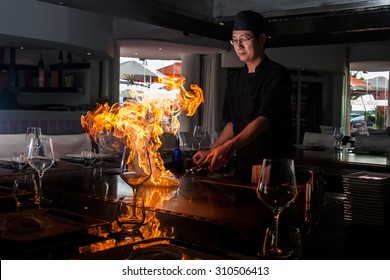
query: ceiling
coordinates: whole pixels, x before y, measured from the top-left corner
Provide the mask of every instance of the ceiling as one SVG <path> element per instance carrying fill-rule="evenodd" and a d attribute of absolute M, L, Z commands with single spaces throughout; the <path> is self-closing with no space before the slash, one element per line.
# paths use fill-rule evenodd
<path fill-rule="evenodd" d="M 209 53 L 218 50 L 222 52 L 229 49 L 228 41 L 231 35 L 231 25 L 235 15 L 240 10 L 251 9 L 262 13 L 268 22 L 269 30 L 268 48 L 277 47 L 334 44 L 348 44 L 368 42 L 386 42 L 390 43 L 390 5 L 388 0 L 373 0 L 369 1 L 349 0 L 280 0 L 266 1 L 248 0 L 244 1 L 228 0 L 203 0 L 191 1 L 151 0 L 147 1 L 137 0 L 96 0 L 92 1 L 76 0 L 38 0 L 40 1 L 110 16 L 115 21 L 132 21 L 148 26 L 144 30 L 141 28 L 125 35 L 121 34 L 116 37 L 122 56 L 134 56 L 136 52 L 140 57 L 155 58 L 176 59 L 186 53 Z"/>

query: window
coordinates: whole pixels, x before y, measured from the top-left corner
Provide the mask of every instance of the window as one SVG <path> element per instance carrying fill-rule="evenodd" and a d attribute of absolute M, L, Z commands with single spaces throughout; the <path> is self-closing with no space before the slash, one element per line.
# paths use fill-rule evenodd
<path fill-rule="evenodd" d="M 349 98 L 350 112 L 349 121 L 350 119 L 350 129 L 351 135 L 362 134 L 368 134 L 372 132 L 385 130 L 389 112 L 388 92 L 389 86 L 389 71 L 380 72 L 364 71 L 350 71 L 350 94 Z"/>
<path fill-rule="evenodd" d="M 121 57 L 120 60 L 119 101 L 122 102 L 129 98 L 138 98 L 142 99 L 146 97 L 150 99 L 176 99 L 176 91 L 172 91 L 168 90 L 165 84 L 159 82 L 159 77 L 167 76 L 170 77 L 181 77 L 181 61 L 177 60 L 155 60 L 149 59 L 141 60 L 137 58 L 125 57 Z"/>

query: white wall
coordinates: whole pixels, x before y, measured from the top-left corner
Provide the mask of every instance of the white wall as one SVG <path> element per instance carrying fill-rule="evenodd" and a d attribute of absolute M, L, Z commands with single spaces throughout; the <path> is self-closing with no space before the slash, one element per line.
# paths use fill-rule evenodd
<path fill-rule="evenodd" d="M 381 43 L 364 43 L 360 44 L 357 44 L 349 47 L 349 61 L 351 62 L 364 61 L 390 61 L 390 48 L 389 44 Z"/>
<path fill-rule="evenodd" d="M 182 76 L 186 78 L 184 86 L 185 86 L 186 90 L 190 90 L 190 85 L 193 84 L 200 85 L 200 55 L 181 55 L 182 65 Z M 196 125 L 198 120 L 199 107 L 197 111 L 193 116 L 190 117 L 185 114 L 188 112 L 182 112 L 178 118 L 180 122 L 181 128 L 180 126 L 180 131 L 192 132 L 194 125 Z"/>
<path fill-rule="evenodd" d="M 54 49 L 56 43 L 76 46 L 94 52 L 98 52 L 102 57 L 113 58 L 113 53 L 112 24 L 111 19 L 105 16 L 92 13 L 51 4 L 38 1 L 24 0 L 0 0 L 0 34 L 15 37 L 31 38 L 39 45 L 39 41 L 51 42 Z"/>
<path fill-rule="evenodd" d="M 336 45 L 331 45 L 327 46 L 304 46 L 296 47 L 274 48 L 270 48 L 266 49 L 266 53 L 269 57 L 271 59 L 281 64 L 290 69 L 295 69 L 318 70 L 325 72 L 343 73 L 346 61 L 346 46 L 342 45 L 334 46 Z M 221 65 L 223 68 L 237 67 L 244 65 L 237 57 L 233 49 L 230 51 L 222 54 Z"/>

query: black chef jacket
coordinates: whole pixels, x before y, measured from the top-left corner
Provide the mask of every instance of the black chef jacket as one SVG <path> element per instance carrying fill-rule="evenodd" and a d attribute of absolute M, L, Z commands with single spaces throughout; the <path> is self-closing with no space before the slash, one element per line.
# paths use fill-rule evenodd
<path fill-rule="evenodd" d="M 269 129 L 260 135 L 252 142 L 239 150 L 236 151 L 238 166 L 246 169 L 239 168 L 236 173 L 239 174 L 238 179 L 250 180 L 251 172 L 251 165 L 260 164 L 265 157 L 284 157 L 291 158 L 293 154 L 292 125 L 291 104 L 291 94 L 292 88 L 290 75 L 285 67 L 266 57 L 256 68 L 254 73 L 248 73 L 247 67 L 245 66 L 229 76 L 228 78 L 223 111 L 223 120 L 226 122 L 231 122 L 233 126 L 234 135 L 238 134 L 252 121 L 259 116 L 263 116 L 270 120 L 270 125 Z"/>

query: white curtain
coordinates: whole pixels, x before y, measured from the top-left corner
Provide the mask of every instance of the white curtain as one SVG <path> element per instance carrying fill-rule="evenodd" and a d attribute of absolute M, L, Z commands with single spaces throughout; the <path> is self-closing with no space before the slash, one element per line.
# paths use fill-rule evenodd
<path fill-rule="evenodd" d="M 211 137 L 215 131 L 219 131 L 220 127 L 219 123 L 221 119 L 222 111 L 222 103 L 218 96 L 220 82 L 219 84 L 220 77 L 219 72 L 219 54 L 211 54 L 202 56 L 201 65 L 201 81 L 204 97 L 204 101 L 202 113 L 202 122 L 204 126 L 206 126 L 208 132 Z M 213 142 L 213 139 L 210 140 Z"/>

